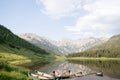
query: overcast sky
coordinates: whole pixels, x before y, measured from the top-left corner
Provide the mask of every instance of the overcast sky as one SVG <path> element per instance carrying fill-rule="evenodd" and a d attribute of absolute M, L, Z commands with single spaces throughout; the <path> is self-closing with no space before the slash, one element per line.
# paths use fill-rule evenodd
<path fill-rule="evenodd" d="M 80 38 L 99 37 L 109 37 L 113 35 L 118 34 L 120 33 L 120 0 L 0 0 L 0 23 L 8 28 L 13 32 L 16 34 L 27 33 L 34 33 L 40 36 L 44 36 L 50 38 L 54 40 L 59 40 L 63 38 L 77 39 Z"/>

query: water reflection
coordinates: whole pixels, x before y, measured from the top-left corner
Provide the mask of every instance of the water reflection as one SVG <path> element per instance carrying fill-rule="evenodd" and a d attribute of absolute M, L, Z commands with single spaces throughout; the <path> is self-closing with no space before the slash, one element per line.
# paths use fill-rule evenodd
<path fill-rule="evenodd" d="M 51 73 L 52 71 L 56 71 L 62 74 L 64 72 L 68 70 L 71 70 L 73 74 L 77 72 L 83 71 L 82 72 L 84 73 L 82 74 L 94 73 L 95 71 L 90 69 L 89 67 L 79 64 L 69 63 L 71 62 L 65 61 L 57 61 L 53 62 L 44 66 L 45 67 L 41 67 L 40 66 L 39 71 L 47 72 L 45 73 Z"/>
<path fill-rule="evenodd" d="M 102 61 L 98 60 L 96 61 L 88 60 L 90 61 L 85 60 L 81 61 L 74 61 L 70 60 L 68 61 L 56 61 L 46 65 L 44 67 L 40 67 L 39 65 L 39 71 L 42 71 L 48 73 L 52 73 L 52 71 L 56 71 L 62 74 L 64 72 L 68 70 L 70 70 L 74 73 L 81 71 L 84 73 L 82 74 L 87 74 L 97 72 L 101 72 L 101 70 L 104 74 L 104 75 L 108 76 L 112 78 L 116 78 L 120 79 L 120 61 Z"/>
<path fill-rule="evenodd" d="M 104 75 L 108 76 L 112 78 L 116 78 L 120 79 L 120 61 L 102 61 L 98 60 L 96 61 L 88 60 L 90 61 L 85 60 L 81 61 L 74 61 L 70 60 L 68 61 L 55 61 L 42 67 L 39 66 L 39 71 L 42 71 L 48 73 L 52 73 L 52 71 L 56 71 L 60 73 L 62 73 L 68 70 L 70 70 L 74 73 L 81 71 L 84 73 L 82 74 L 87 74 L 97 72 L 101 72 L 101 70 L 104 74 Z"/>
<path fill-rule="evenodd" d="M 92 60 L 86 61 L 87 60 L 79 61 L 75 61 L 69 60 L 70 63 L 83 65 L 88 67 L 92 69 L 93 70 L 98 72 L 99 71 L 103 71 L 104 74 L 108 76 L 113 78 L 117 78 L 120 79 L 120 61 L 114 60 L 116 61 L 99 61 L 101 60 L 93 61 Z"/>

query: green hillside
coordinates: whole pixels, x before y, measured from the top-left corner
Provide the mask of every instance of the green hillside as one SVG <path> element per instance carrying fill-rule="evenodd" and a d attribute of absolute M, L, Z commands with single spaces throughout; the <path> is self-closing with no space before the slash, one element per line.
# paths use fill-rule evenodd
<path fill-rule="evenodd" d="M 20 49 L 21 47 L 24 48 L 29 49 L 35 52 L 37 52 L 43 54 L 48 54 L 48 53 L 41 49 L 37 47 L 22 39 L 15 35 L 9 30 L 3 26 L 1 24 L 0 27 L 0 43 L 6 43 L 7 44 L 12 48 Z"/>
<path fill-rule="evenodd" d="M 113 57 L 117 58 L 115 57 L 120 57 L 120 34 L 118 35 L 116 35 L 112 37 L 106 42 L 102 44 L 95 46 L 86 51 L 83 52 L 75 53 L 68 55 L 68 57 Z"/>
<path fill-rule="evenodd" d="M 24 40 L 15 35 L 8 29 L 1 25 L 0 26 L 0 80 L 29 80 L 28 76 L 27 78 L 27 72 L 30 70 L 25 68 L 19 66 L 19 67 L 16 65 L 23 65 L 27 63 L 27 67 L 30 66 L 34 65 L 34 63 L 45 64 L 49 62 L 55 58 L 53 57 L 48 53 L 44 50 L 39 48 Z"/>

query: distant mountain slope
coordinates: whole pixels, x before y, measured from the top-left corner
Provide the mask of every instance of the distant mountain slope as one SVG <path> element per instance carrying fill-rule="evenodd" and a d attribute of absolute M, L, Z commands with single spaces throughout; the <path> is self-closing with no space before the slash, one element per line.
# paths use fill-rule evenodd
<path fill-rule="evenodd" d="M 64 39 L 60 41 L 54 41 L 50 39 L 43 37 L 38 36 L 32 33 L 28 33 L 24 34 L 19 34 L 18 36 L 24 39 L 37 46 L 41 48 L 46 50 L 48 52 L 53 53 L 59 55 L 67 55 L 74 52 L 81 52 L 86 50 L 93 46 L 101 43 L 107 40 L 107 38 L 95 38 L 81 39 L 76 40 Z"/>
<path fill-rule="evenodd" d="M 10 30 L 1 25 L 0 26 L 0 45 L 4 44 L 9 46 L 10 47 L 14 49 L 18 49 L 18 50 L 22 48 L 23 48 L 33 51 L 37 53 L 44 54 L 48 54 L 46 51 L 35 46 L 21 38 L 20 38 L 12 33 Z"/>
<path fill-rule="evenodd" d="M 98 44 L 100 44 L 106 41 L 108 39 L 106 38 L 87 38 L 85 39 L 78 39 L 76 40 L 64 39 L 56 43 L 57 46 L 63 49 L 63 51 L 67 54 L 73 53 L 76 52 L 82 52 Z"/>
<path fill-rule="evenodd" d="M 86 51 L 79 53 L 70 54 L 69 56 L 75 57 L 78 56 L 92 57 L 120 57 L 120 34 L 118 35 L 116 35 L 112 37 L 106 42 L 102 44 L 98 45 L 95 46 Z"/>
<path fill-rule="evenodd" d="M 24 34 L 18 34 L 18 36 L 24 39 L 37 46 L 41 48 L 46 50 L 48 52 L 52 54 L 61 55 L 63 55 L 59 50 L 58 48 L 60 48 L 53 44 L 55 43 L 55 42 L 47 38 L 38 36 L 38 35 L 31 33 L 26 33 Z"/>

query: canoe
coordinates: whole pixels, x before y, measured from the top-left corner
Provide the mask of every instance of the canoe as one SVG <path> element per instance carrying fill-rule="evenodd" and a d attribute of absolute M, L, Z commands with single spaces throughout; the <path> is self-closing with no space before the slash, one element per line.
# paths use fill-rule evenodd
<path fill-rule="evenodd" d="M 82 77 L 83 75 L 82 74 L 78 74 L 78 73 L 73 76 L 78 77 Z"/>
<path fill-rule="evenodd" d="M 51 80 L 51 78 L 48 78 L 44 76 L 39 75 L 35 73 L 28 73 L 29 78 L 30 77 L 34 80 Z M 53 80 L 53 79 L 52 78 L 52 80 Z"/>
<path fill-rule="evenodd" d="M 42 72 L 38 71 L 34 71 L 37 73 L 35 74 L 41 75 L 50 79 L 55 79 L 56 80 L 61 79 L 65 79 L 71 77 L 69 76 L 62 75 L 54 76 L 53 76 L 49 74 Z"/>
<path fill-rule="evenodd" d="M 28 76 L 30 77 L 34 80 L 58 80 L 71 78 L 78 77 L 86 76 L 89 75 L 96 74 L 96 76 L 101 76 L 102 77 L 103 76 L 103 72 L 91 73 L 83 75 L 82 72 L 78 72 L 74 74 L 66 75 L 62 74 L 58 76 L 53 76 L 49 74 L 42 72 L 36 70 L 36 71 L 30 73 L 29 71 Z"/>
<path fill-rule="evenodd" d="M 103 77 L 103 72 L 98 72 L 97 71 L 96 76 L 100 76 Z"/>
<path fill-rule="evenodd" d="M 48 78 L 53 78 L 53 76 L 49 74 L 43 72 L 37 71 L 36 72 L 37 74 Z"/>
<path fill-rule="evenodd" d="M 78 72 L 73 75 L 76 77 L 82 77 L 83 75 L 83 73 L 82 72 Z"/>
<path fill-rule="evenodd" d="M 43 72 L 37 71 L 32 72 L 30 73 L 29 71 L 28 76 L 30 77 L 34 80 L 58 80 L 70 78 L 70 76 L 58 75 L 60 76 L 53 76 L 49 74 Z"/>

